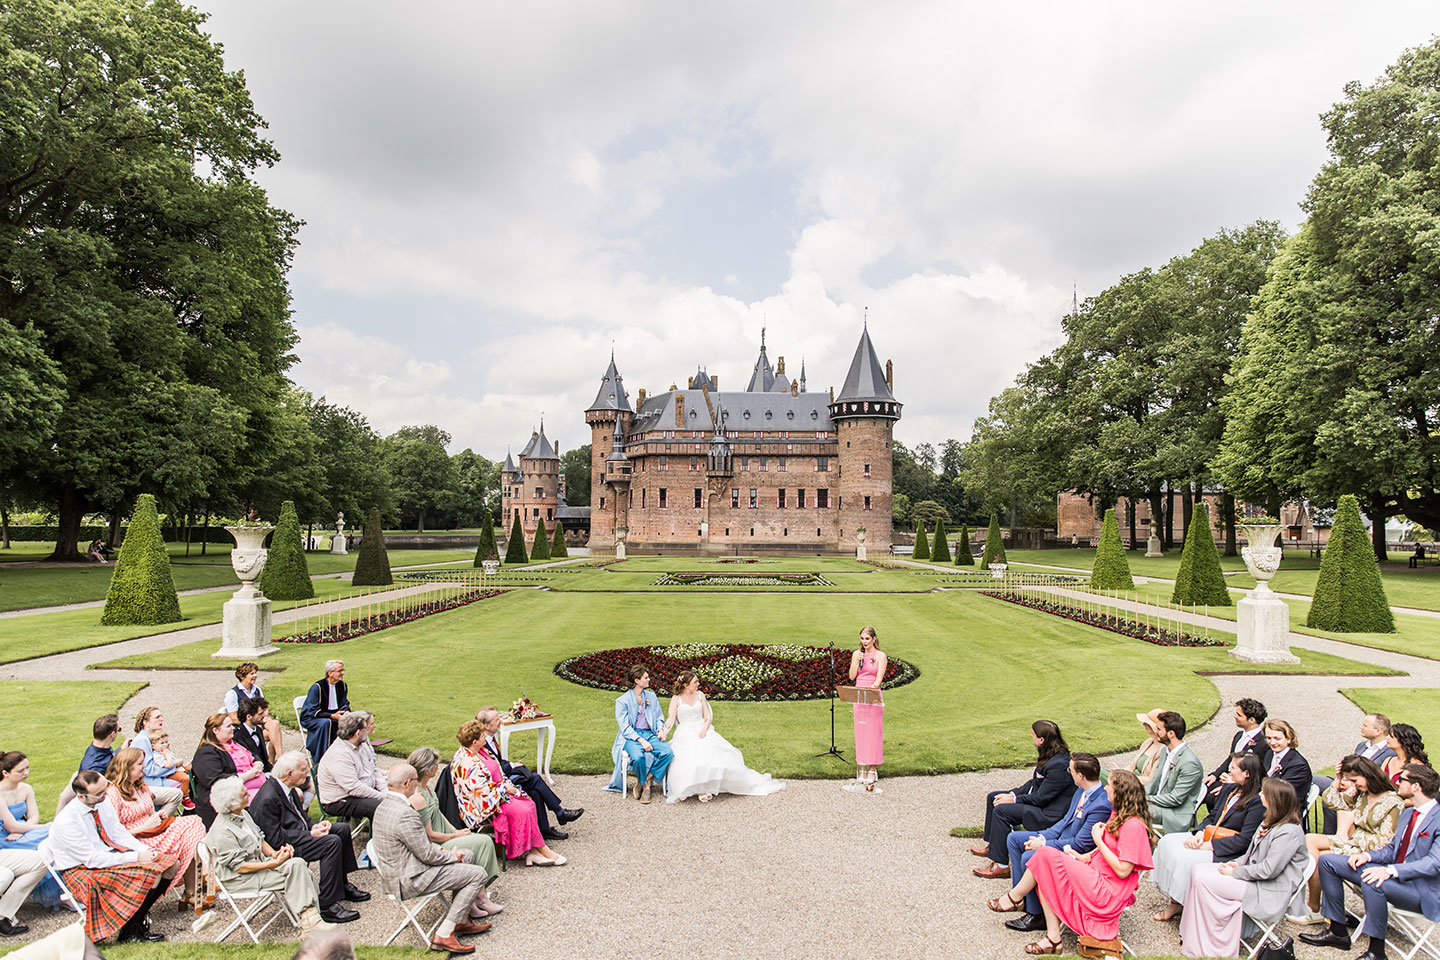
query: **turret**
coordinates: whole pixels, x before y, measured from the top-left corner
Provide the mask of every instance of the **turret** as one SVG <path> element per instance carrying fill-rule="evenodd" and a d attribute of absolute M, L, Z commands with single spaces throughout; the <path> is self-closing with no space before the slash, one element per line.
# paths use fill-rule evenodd
<path fill-rule="evenodd" d="M 892 394 L 892 379 L 881 365 L 869 336 L 868 326 L 864 329 L 842 388 L 833 398 L 829 408 L 830 418 L 836 424 L 838 442 L 841 547 L 849 549 L 856 545 L 855 533 L 862 527 L 866 529 L 868 546 L 887 553 L 892 541 L 892 451 L 894 422 L 900 418 L 902 406 Z"/>
<path fill-rule="evenodd" d="M 584 413 L 592 431 L 591 456 L 591 548 L 614 545 L 616 527 L 625 525 L 623 510 L 628 491 L 630 465 L 624 455 L 624 440 L 635 414 L 623 385 L 612 350 L 610 361 L 594 401 Z M 617 487 L 609 485 L 612 477 L 623 478 L 624 494 L 617 493 Z"/>

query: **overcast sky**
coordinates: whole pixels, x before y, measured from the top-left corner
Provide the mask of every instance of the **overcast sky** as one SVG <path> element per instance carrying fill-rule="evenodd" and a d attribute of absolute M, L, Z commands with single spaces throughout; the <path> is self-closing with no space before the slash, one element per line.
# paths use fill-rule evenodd
<path fill-rule="evenodd" d="M 491 459 L 522 446 L 539 417 L 565 450 L 590 440 L 583 418 L 613 349 L 628 389 L 664 390 L 704 365 L 726 390 L 744 387 L 766 325 L 771 359 L 784 355 L 792 377 L 803 357 L 811 391 L 841 385 L 867 308 L 880 359 L 894 359 L 896 395 L 906 406 L 896 437 L 910 444 L 969 438 L 973 420 L 1028 362 L 1054 346 L 1075 283 L 1083 300 L 1129 272 L 1185 252 L 1211 233 L 1266 217 L 1296 228 L 1304 191 L 1326 156 L 1318 117 L 1353 79 L 1369 83 L 1406 48 L 1428 42 L 1440 25 L 1435 3 L 976 3 L 934 2 L 520 3 L 201 0 L 231 68 L 241 68 L 283 161 L 259 175 L 274 202 L 306 220 L 291 278 L 301 361 L 291 374 L 305 388 L 363 412 L 379 432 L 431 422 Z"/>

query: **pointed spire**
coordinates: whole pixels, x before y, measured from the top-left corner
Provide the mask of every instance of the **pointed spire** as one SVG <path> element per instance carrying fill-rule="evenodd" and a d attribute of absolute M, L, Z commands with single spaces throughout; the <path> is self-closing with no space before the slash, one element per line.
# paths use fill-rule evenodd
<path fill-rule="evenodd" d="M 844 383 L 836 397 L 836 401 L 891 401 L 895 399 L 887 383 L 884 369 L 879 361 L 872 344 L 866 326 L 862 334 Z"/>
<path fill-rule="evenodd" d="M 802 394 L 806 392 L 806 383 L 805 360 L 804 356 L 802 354 L 802 365 L 799 380 L 799 390 Z"/>
<path fill-rule="evenodd" d="M 614 359 L 613 344 L 610 362 L 594 401 L 586 411 L 620 411 L 633 412 Z"/>

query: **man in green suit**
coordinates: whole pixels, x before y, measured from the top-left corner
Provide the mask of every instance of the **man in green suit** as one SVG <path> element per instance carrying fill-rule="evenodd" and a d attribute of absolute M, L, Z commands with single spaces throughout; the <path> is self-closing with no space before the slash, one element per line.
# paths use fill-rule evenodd
<path fill-rule="evenodd" d="M 1164 711 L 1159 714 L 1157 721 L 1163 732 L 1167 749 L 1158 762 L 1154 776 L 1147 788 L 1147 796 L 1153 823 L 1158 832 L 1165 833 L 1189 830 L 1204 789 L 1204 768 L 1198 756 L 1183 742 L 1187 725 L 1179 713 Z"/>

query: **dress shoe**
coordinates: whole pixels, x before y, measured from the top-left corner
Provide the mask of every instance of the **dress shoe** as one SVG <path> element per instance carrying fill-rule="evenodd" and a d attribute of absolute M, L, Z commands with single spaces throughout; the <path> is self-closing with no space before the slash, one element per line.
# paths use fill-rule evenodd
<path fill-rule="evenodd" d="M 490 929 L 492 925 L 489 921 L 468 921 L 456 924 L 455 935 L 469 935 L 482 933 Z"/>
<path fill-rule="evenodd" d="M 345 886 L 343 900 L 351 902 L 363 902 L 371 900 L 371 894 L 347 882 Z"/>
<path fill-rule="evenodd" d="M 320 917 L 327 923 L 336 924 L 352 922 L 360 918 L 360 914 L 338 903 L 320 910 Z"/>
<path fill-rule="evenodd" d="M 1026 913 L 1019 917 L 1006 922 L 1004 926 L 1009 929 L 1021 932 L 1033 932 L 1045 929 L 1045 919 L 1043 914 L 1034 915 Z"/>
<path fill-rule="evenodd" d="M 1364 953 L 1358 956 L 1355 960 L 1386 960 L 1385 955 L 1378 955 L 1372 950 L 1367 949 Z"/>
<path fill-rule="evenodd" d="M 1299 934 L 1299 940 L 1313 946 L 1328 947 L 1344 950 L 1351 949 L 1351 938 L 1347 935 L 1340 935 L 1328 930 L 1321 934 L 1311 934 L 1303 933 Z"/>
<path fill-rule="evenodd" d="M 130 942 L 147 943 L 162 942 L 166 939 L 163 934 L 155 933 L 143 928 L 136 928 L 128 931 L 122 930 L 117 941 L 123 943 Z"/>
<path fill-rule="evenodd" d="M 542 831 L 542 836 L 548 840 L 568 840 L 570 835 L 566 831 L 555 828 Z"/>
<path fill-rule="evenodd" d="M 970 852 L 975 856 L 988 858 L 989 854 L 989 848 L 987 844 L 970 848 Z"/>
<path fill-rule="evenodd" d="M 972 871 L 976 876 L 989 879 L 996 879 L 1001 878 L 1008 879 L 1011 875 L 1011 867 L 992 863 L 992 864 L 985 867 L 976 868 Z"/>
<path fill-rule="evenodd" d="M 564 825 L 580 818 L 584 812 L 584 808 L 560 808 L 556 813 L 556 820 L 560 825 Z"/>
<path fill-rule="evenodd" d="M 26 933 L 29 929 L 28 925 L 20 924 L 0 916 L 0 935 L 7 936 L 17 936 Z"/>
<path fill-rule="evenodd" d="M 432 951 L 445 951 L 451 954 L 469 954 L 475 952 L 475 947 L 460 943 L 453 935 L 448 937 L 433 936 L 428 947 Z"/>

